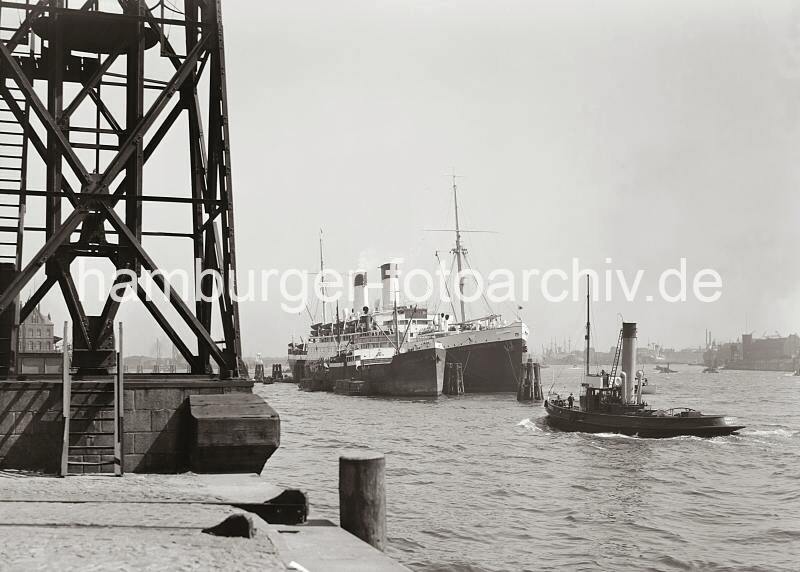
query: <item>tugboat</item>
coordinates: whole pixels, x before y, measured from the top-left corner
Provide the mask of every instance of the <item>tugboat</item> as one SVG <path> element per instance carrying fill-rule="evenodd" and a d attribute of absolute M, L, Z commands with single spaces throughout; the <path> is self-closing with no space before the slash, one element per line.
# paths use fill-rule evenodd
<path fill-rule="evenodd" d="M 665 366 L 656 365 L 655 368 L 659 373 L 677 373 L 677 370 L 673 370 L 670 368 L 670 364 L 668 364 Z"/>
<path fill-rule="evenodd" d="M 642 401 L 643 372 L 636 372 L 636 323 L 623 322 L 620 339 L 611 375 L 603 375 L 601 387 L 595 387 L 587 382 L 582 383 L 578 407 L 573 405 L 559 396 L 549 396 L 544 405 L 547 413 L 546 420 L 550 426 L 563 430 L 596 433 L 608 432 L 643 437 L 661 438 L 688 435 L 710 437 L 731 434 L 743 428 L 735 419 L 721 415 L 706 415 L 689 408 L 653 409 Z M 620 354 L 622 359 L 620 377 L 615 376 Z"/>

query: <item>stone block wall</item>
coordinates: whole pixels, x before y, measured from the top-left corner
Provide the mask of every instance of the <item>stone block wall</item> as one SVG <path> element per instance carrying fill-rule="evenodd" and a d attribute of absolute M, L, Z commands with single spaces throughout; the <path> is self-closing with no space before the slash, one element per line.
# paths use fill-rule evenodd
<path fill-rule="evenodd" d="M 123 451 L 125 472 L 179 472 L 187 469 L 193 437 L 188 401 L 190 395 L 216 395 L 228 393 L 252 393 L 252 382 L 241 380 L 221 381 L 217 379 L 177 376 L 160 379 L 140 379 L 133 376 L 125 379 Z M 63 438 L 62 385 L 60 380 L 41 381 L 0 381 L 0 469 L 20 469 L 55 473 L 59 471 Z M 113 432 L 113 421 L 102 417 L 90 407 L 73 411 L 72 426 L 85 431 Z M 72 444 L 77 445 L 100 445 L 113 444 L 113 435 L 98 435 Z M 106 403 L 109 396 L 97 395 L 76 396 L 85 405 Z M 81 460 L 100 460 L 86 450 Z M 74 381 L 73 388 L 80 387 L 80 382 Z"/>
<path fill-rule="evenodd" d="M 124 426 L 123 445 L 125 470 L 133 472 L 179 472 L 189 467 L 189 452 L 193 438 L 188 399 L 189 395 L 214 395 L 239 392 L 252 393 L 252 382 L 207 380 L 184 382 L 140 381 L 125 382 L 124 399 Z"/>
<path fill-rule="evenodd" d="M 60 382 L 56 388 L 53 383 L 14 382 L 0 382 L 0 468 L 13 468 L 48 472 L 53 473 L 58 471 L 60 461 L 63 435 L 62 396 Z"/>

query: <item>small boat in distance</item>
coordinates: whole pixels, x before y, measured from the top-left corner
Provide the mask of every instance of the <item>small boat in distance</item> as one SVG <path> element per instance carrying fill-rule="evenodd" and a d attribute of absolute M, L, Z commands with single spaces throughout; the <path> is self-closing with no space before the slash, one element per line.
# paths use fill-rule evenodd
<path fill-rule="evenodd" d="M 643 374 L 636 371 L 636 323 L 622 322 L 621 345 L 616 354 L 621 354 L 622 364 L 620 376 L 603 375 L 602 386 L 594 386 L 588 382 L 582 383 L 578 405 L 574 406 L 571 397 L 567 400 L 558 395 L 550 395 L 544 404 L 547 413 L 546 422 L 552 427 L 567 431 L 598 433 L 608 432 L 643 437 L 661 438 L 688 435 L 710 437 L 731 434 L 743 428 L 734 418 L 718 415 L 707 415 L 690 408 L 654 409 L 642 400 Z M 616 371 L 617 362 L 611 370 Z"/>
<path fill-rule="evenodd" d="M 655 368 L 659 373 L 678 373 L 678 371 L 677 370 L 673 370 L 670 368 L 670 364 L 668 364 L 665 366 L 656 365 Z"/>

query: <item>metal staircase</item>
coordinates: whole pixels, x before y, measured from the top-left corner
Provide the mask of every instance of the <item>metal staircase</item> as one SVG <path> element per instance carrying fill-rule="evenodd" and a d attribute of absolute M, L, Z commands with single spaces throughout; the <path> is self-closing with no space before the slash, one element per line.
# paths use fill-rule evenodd
<path fill-rule="evenodd" d="M 616 377 L 619 365 L 622 348 L 623 331 L 624 330 L 620 329 L 619 335 L 616 347 L 615 354 L 610 375 L 611 383 L 613 383 Z"/>
<path fill-rule="evenodd" d="M 12 79 L 0 79 L 3 83 L 22 112 L 24 121 L 20 122 L 9 107 L 6 99 L 0 98 L 0 262 L 11 261 L 15 263 L 17 270 L 21 268 L 27 185 L 28 135 L 23 126 L 28 124 L 30 113 L 30 105 Z M 29 0 L 12 8 L 0 9 L 0 41 L 7 42 L 13 38 L 17 27 L 4 25 L 26 17 L 31 7 Z M 30 55 L 34 52 L 29 42 L 30 36 L 26 35 L 14 46 L 13 55 Z"/>
<path fill-rule="evenodd" d="M 26 207 L 26 180 L 28 141 L 28 136 L 14 116 L 5 99 L 0 98 L 0 261 L 13 261 L 17 269 L 21 269 L 25 213 Z M 17 88 L 7 85 L 8 88 L 23 111 L 26 122 L 29 116 L 30 107 Z"/>
<path fill-rule="evenodd" d="M 63 393 L 64 435 L 61 462 L 61 475 L 103 473 L 119 476 L 123 475 L 123 390 L 122 325 L 119 326 L 119 348 L 116 354 L 117 370 L 112 380 L 79 380 L 73 381 L 69 354 L 66 343 L 68 330 L 65 322 L 63 349 Z"/>

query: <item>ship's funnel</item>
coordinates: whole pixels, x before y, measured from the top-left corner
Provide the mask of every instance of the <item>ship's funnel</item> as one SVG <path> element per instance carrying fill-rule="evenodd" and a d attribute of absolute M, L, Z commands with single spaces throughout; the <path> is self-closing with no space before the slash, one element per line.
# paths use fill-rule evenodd
<path fill-rule="evenodd" d="M 626 374 L 624 379 L 623 388 L 623 394 L 626 403 L 631 403 L 633 398 L 632 392 L 637 366 L 636 359 L 637 345 L 637 332 L 636 323 L 629 323 L 623 322 L 622 327 L 622 371 Z"/>
<path fill-rule="evenodd" d="M 381 270 L 382 289 L 381 304 L 383 309 L 389 309 L 394 306 L 399 289 L 398 278 L 398 264 L 395 262 L 384 263 L 380 268 Z"/>
<path fill-rule="evenodd" d="M 363 308 L 369 307 L 369 303 L 367 289 L 367 273 L 362 271 L 363 272 L 357 272 L 354 277 L 354 311 L 357 316 L 363 314 Z"/>

